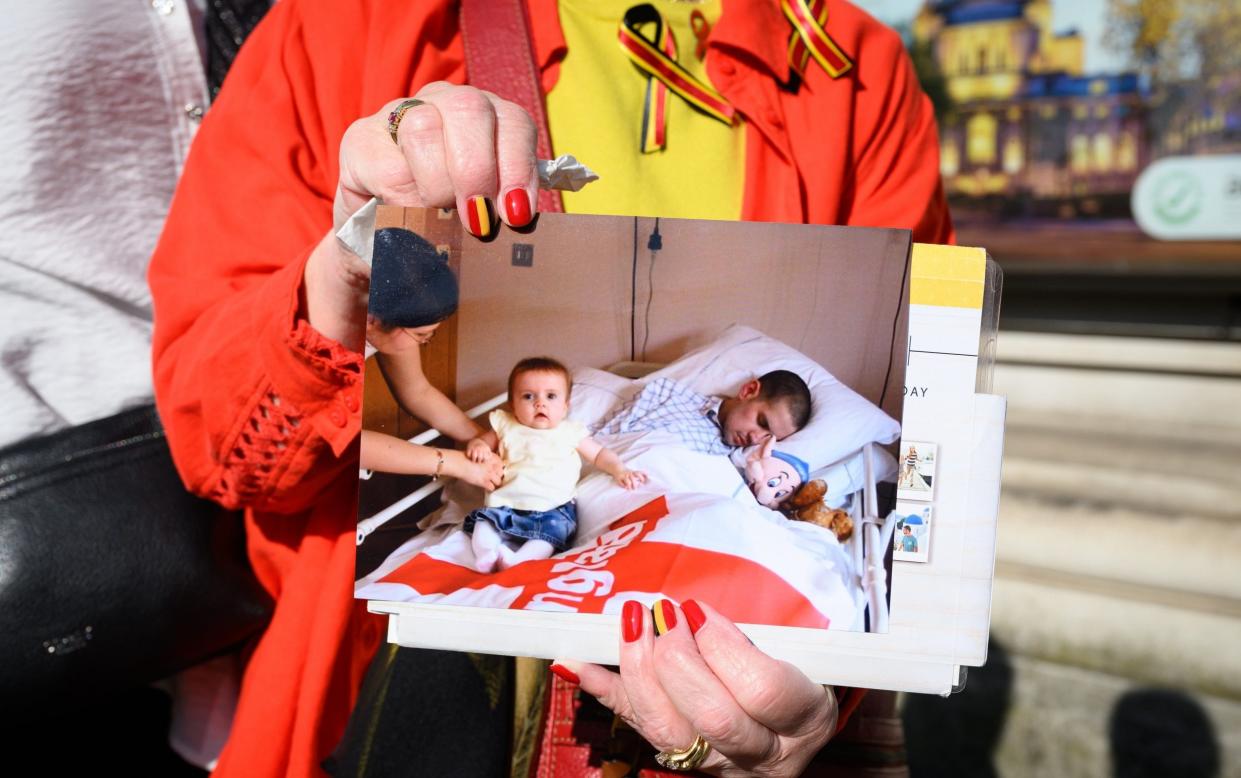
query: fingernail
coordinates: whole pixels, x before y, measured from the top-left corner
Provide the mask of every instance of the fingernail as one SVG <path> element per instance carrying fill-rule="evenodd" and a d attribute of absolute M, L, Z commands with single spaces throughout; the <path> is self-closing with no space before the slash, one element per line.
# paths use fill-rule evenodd
<path fill-rule="evenodd" d="M 698 603 L 692 599 L 682 603 L 682 610 L 692 634 L 696 634 L 705 623 L 706 617 Z"/>
<path fill-rule="evenodd" d="M 656 637 L 660 636 L 675 628 L 677 620 L 675 609 L 671 602 L 667 600 L 661 599 L 652 608 L 652 613 L 654 621 L 654 626 Z"/>
<path fill-rule="evenodd" d="M 488 197 L 476 196 L 468 199 L 466 205 L 468 221 L 468 227 L 471 233 L 480 238 L 486 238 L 492 234 L 494 217 L 492 205 Z"/>
<path fill-rule="evenodd" d="M 562 665 L 556 664 L 552 664 L 550 668 L 552 672 L 563 680 L 575 686 L 580 685 L 580 679 L 578 675 Z"/>
<path fill-rule="evenodd" d="M 509 223 L 513 227 L 521 227 L 527 225 L 532 219 L 530 198 L 525 189 L 517 188 L 509 191 L 504 200 Z"/>
<path fill-rule="evenodd" d="M 643 608 L 639 602 L 631 600 L 624 603 L 622 615 L 622 631 L 624 642 L 633 643 L 641 637 L 643 629 Z"/>

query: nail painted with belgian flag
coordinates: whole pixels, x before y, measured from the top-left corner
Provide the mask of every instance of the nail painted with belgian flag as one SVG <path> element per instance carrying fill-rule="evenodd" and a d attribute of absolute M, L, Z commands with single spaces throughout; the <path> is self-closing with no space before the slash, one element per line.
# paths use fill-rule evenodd
<path fill-rule="evenodd" d="M 671 601 L 664 599 L 660 599 L 653 604 L 652 609 L 652 613 L 656 637 L 661 636 L 666 633 L 675 628 L 677 624 L 677 616 L 675 607 Z"/>
<path fill-rule="evenodd" d="M 490 199 L 482 196 L 475 196 L 467 199 L 466 205 L 468 226 L 471 233 L 480 238 L 490 237 L 494 229 L 495 211 Z"/>

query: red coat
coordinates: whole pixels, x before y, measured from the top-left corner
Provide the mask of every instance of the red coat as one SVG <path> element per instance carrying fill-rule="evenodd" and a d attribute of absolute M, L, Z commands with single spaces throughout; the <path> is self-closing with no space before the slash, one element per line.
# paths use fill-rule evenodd
<path fill-rule="evenodd" d="M 297 316 L 305 258 L 331 227 L 340 140 L 349 123 L 434 80 L 466 80 L 456 6 L 447 0 L 406 3 L 281 0 L 246 44 L 193 146 L 149 275 L 155 302 L 156 397 L 180 473 L 195 492 L 247 510 L 248 551 L 259 578 L 277 600 L 274 618 L 250 657 L 232 735 L 216 772 L 246 776 L 313 775 L 341 735 L 366 665 L 381 640 L 383 624 L 352 600 L 358 431 L 360 427 L 362 357 L 321 336 Z M 812 63 L 799 94 L 779 91 L 772 76 L 786 78 L 785 50 L 790 28 L 773 0 L 727 0 L 711 39 L 710 76 L 747 120 L 745 219 L 913 228 L 917 240 L 946 243 L 952 236 L 937 169 L 937 143 L 933 116 L 896 34 L 841 0 L 830 0 L 829 33 L 857 63 L 849 76 L 833 81 Z M 563 45 L 553 0 L 531 0 L 537 53 L 547 89 L 553 86 Z"/>

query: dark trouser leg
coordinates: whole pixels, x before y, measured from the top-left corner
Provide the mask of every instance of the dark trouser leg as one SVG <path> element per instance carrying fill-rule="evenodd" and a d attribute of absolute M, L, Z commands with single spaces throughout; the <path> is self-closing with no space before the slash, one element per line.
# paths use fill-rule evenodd
<path fill-rule="evenodd" d="M 379 651 L 370 667 L 344 737 L 324 767 L 333 776 L 384 778 L 388 776 L 442 778 L 500 778 L 509 775 L 512 716 L 512 659 L 508 657 L 386 646 Z"/>

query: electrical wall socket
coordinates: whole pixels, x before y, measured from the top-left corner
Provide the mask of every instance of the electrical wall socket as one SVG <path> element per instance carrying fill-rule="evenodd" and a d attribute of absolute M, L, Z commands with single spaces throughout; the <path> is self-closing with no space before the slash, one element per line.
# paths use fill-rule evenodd
<path fill-rule="evenodd" d="M 534 246 L 532 244 L 514 243 L 512 247 L 512 265 L 519 267 L 532 267 L 533 261 Z"/>

